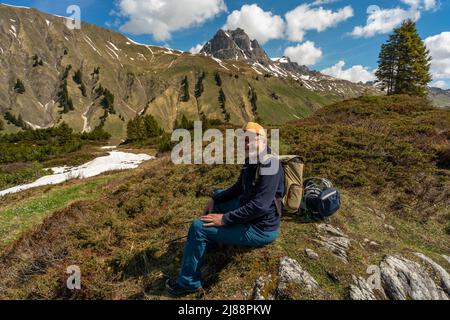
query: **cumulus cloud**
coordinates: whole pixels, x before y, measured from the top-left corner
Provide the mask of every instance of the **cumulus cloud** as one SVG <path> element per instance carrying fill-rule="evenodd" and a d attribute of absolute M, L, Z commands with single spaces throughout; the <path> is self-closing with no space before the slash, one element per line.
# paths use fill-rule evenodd
<path fill-rule="evenodd" d="M 362 26 L 356 26 L 350 34 L 355 37 L 363 37 L 368 38 L 378 34 L 385 34 L 390 32 L 401 24 L 404 20 L 409 19 L 416 21 L 420 19 L 422 11 L 436 10 L 440 4 L 435 0 L 402 0 L 400 1 L 409 6 L 408 8 L 397 7 L 388 9 L 382 9 L 377 6 L 369 6 L 367 11 L 368 15 L 366 25 Z"/>
<path fill-rule="evenodd" d="M 346 20 L 353 16 L 353 9 L 351 6 L 347 6 L 336 11 L 325 9 L 322 7 L 313 7 L 309 4 L 303 4 L 286 13 L 285 17 L 287 24 L 287 35 L 289 40 L 294 41 L 303 41 L 306 31 L 310 30 L 314 30 L 321 32 L 331 27 L 335 26 L 341 22 Z"/>
<path fill-rule="evenodd" d="M 414 9 L 410 9 L 406 10 L 401 8 L 394 8 L 392 9 L 385 9 L 375 10 L 370 13 L 367 19 L 367 22 L 365 26 L 356 26 L 351 33 L 354 37 L 364 37 L 366 38 L 371 37 L 377 34 L 385 34 L 391 32 L 395 28 L 399 26 L 404 20 L 409 19 L 416 21 L 420 18 L 420 12 Z"/>
<path fill-rule="evenodd" d="M 424 41 L 426 47 L 430 50 L 430 54 L 432 58 L 431 65 L 431 71 L 433 78 L 437 79 L 450 78 L 450 32 L 443 32 L 433 36 L 427 37 Z"/>
<path fill-rule="evenodd" d="M 200 52 L 204 45 L 204 43 L 202 44 L 198 44 L 190 49 L 189 52 L 194 53 L 192 54 L 196 54 Z"/>
<path fill-rule="evenodd" d="M 435 82 L 430 85 L 431 87 L 435 87 L 445 90 L 449 88 L 448 84 L 445 81 L 441 80 L 440 80 Z"/>
<path fill-rule="evenodd" d="M 282 38 L 284 33 L 285 25 L 284 21 L 280 16 L 272 14 L 272 12 L 262 10 L 257 4 L 247 5 L 248 4 L 242 6 L 240 10 L 233 11 L 228 17 L 226 23 L 223 28 L 233 30 L 239 27 L 240 28 L 244 29 L 251 39 L 256 39 L 261 44 L 265 44 L 268 40 Z"/>
<path fill-rule="evenodd" d="M 368 68 L 361 65 L 356 65 L 344 70 L 345 62 L 341 60 L 333 66 L 325 69 L 321 70 L 321 73 L 332 76 L 337 78 L 346 80 L 357 83 L 360 82 L 366 83 L 366 82 L 375 80 L 374 72 L 369 70 Z"/>
<path fill-rule="evenodd" d="M 161 41 L 170 39 L 172 32 L 201 24 L 222 12 L 228 10 L 223 0 L 183 0 L 181 4 L 179 0 L 118 0 L 118 7 L 120 15 L 128 18 L 128 20 L 120 29 L 121 31 L 136 35 L 148 34 L 153 36 L 156 40 Z"/>
<path fill-rule="evenodd" d="M 314 5 L 320 5 L 329 4 L 341 1 L 339 0 L 316 0 L 311 4 Z"/>
<path fill-rule="evenodd" d="M 427 11 L 430 10 L 434 10 L 438 8 L 439 6 L 439 1 L 435 0 L 402 0 L 400 1 L 410 6 L 411 7 L 418 8 L 418 9 Z"/>
<path fill-rule="evenodd" d="M 314 42 L 310 41 L 307 41 L 303 43 L 296 46 L 292 46 L 285 48 L 284 55 L 288 57 L 293 61 L 301 65 L 312 65 L 316 63 L 322 56 L 322 50 L 316 47 Z"/>

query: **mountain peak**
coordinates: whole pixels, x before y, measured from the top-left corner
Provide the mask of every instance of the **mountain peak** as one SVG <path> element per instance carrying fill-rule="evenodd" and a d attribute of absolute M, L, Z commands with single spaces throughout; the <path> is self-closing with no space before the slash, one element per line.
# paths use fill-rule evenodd
<path fill-rule="evenodd" d="M 264 50 L 262 49 L 257 40 L 251 40 L 247 33 L 241 27 L 234 30 L 227 30 L 219 29 L 211 40 L 208 41 L 202 49 L 201 52 L 212 56 L 219 59 L 238 60 L 248 62 L 259 63 L 266 66 L 272 62 Z"/>

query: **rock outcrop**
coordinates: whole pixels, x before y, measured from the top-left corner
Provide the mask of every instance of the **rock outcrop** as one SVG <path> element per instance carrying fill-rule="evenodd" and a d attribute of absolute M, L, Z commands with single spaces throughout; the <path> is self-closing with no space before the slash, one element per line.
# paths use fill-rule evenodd
<path fill-rule="evenodd" d="M 284 257 L 280 259 L 280 264 L 278 274 L 278 285 L 277 290 L 279 294 L 283 295 L 285 291 L 289 284 L 296 284 L 300 285 L 310 292 L 320 290 L 320 287 L 316 280 L 306 271 L 303 269 L 297 261 L 288 257 Z"/>
<path fill-rule="evenodd" d="M 357 277 L 353 275 L 352 274 L 353 284 L 350 285 L 349 296 L 351 300 L 375 300 L 377 299 L 373 290 L 369 283 L 364 279 L 361 277 Z"/>
<path fill-rule="evenodd" d="M 414 254 L 427 263 L 431 265 L 432 269 L 433 268 L 437 275 L 440 279 L 442 286 L 449 295 L 450 293 L 450 276 L 448 272 L 442 267 L 430 258 L 421 253 L 416 253 Z"/>
<path fill-rule="evenodd" d="M 271 295 L 270 295 L 266 297 L 265 298 L 264 291 L 268 285 L 272 282 L 272 278 L 271 274 L 266 276 L 261 276 L 256 280 L 253 292 L 253 299 L 256 300 L 272 300 L 275 298 Z"/>
<path fill-rule="evenodd" d="M 428 274 L 424 268 L 417 263 L 402 257 L 393 255 L 387 255 L 380 264 L 380 268 L 382 284 L 387 295 L 390 299 L 397 300 L 404 300 L 408 299 L 417 300 L 448 300 L 448 298 L 442 289 L 437 286 L 433 280 Z"/>
<path fill-rule="evenodd" d="M 306 250 L 305 248 L 305 252 L 308 257 L 313 260 L 317 260 L 319 259 L 319 255 L 314 251 L 311 249 L 307 248 Z"/>
<path fill-rule="evenodd" d="M 313 240 L 320 244 L 334 255 L 346 263 L 348 262 L 347 257 L 347 251 L 350 246 L 350 240 L 348 236 L 338 229 L 329 224 L 321 224 L 317 226 L 319 240 Z"/>
<path fill-rule="evenodd" d="M 267 66 L 271 64 L 271 60 L 266 53 L 260 46 L 257 40 L 251 40 L 243 29 L 238 28 L 235 30 L 228 30 L 226 31 L 221 29 L 217 31 L 213 38 L 205 44 L 200 53 L 204 53 L 219 59 L 237 60 L 241 61 L 258 63 Z"/>
<path fill-rule="evenodd" d="M 298 299 L 309 298 L 311 297 L 320 299 L 324 297 L 324 292 L 321 288 L 316 280 L 295 260 L 286 256 L 285 256 L 280 259 L 276 280 L 270 275 L 261 276 L 255 281 L 255 285 L 253 291 L 253 297 L 255 300 L 280 299 Z"/>

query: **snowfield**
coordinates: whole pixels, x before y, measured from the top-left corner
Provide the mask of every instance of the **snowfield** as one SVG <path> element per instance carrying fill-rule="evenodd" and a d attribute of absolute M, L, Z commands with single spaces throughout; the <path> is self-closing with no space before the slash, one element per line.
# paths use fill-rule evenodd
<path fill-rule="evenodd" d="M 0 191 L 0 197 L 8 194 L 15 193 L 29 189 L 42 186 L 59 184 L 72 179 L 82 179 L 96 176 L 108 171 L 132 169 L 137 168 L 142 162 L 154 159 L 154 157 L 144 154 L 136 154 L 118 151 L 112 151 L 106 156 L 99 157 L 87 163 L 77 167 L 56 167 L 51 169 L 54 173 L 51 175 L 44 176 L 33 182 L 28 184 L 19 185 L 11 188 Z"/>

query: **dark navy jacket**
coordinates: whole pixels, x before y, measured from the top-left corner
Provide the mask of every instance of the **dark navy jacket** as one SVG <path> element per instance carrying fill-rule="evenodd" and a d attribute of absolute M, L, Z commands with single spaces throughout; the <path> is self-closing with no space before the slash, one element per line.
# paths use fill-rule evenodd
<path fill-rule="evenodd" d="M 215 203 L 225 202 L 233 199 L 238 198 L 240 202 L 240 208 L 226 213 L 225 212 L 222 220 L 225 227 L 245 223 L 249 223 L 264 231 L 274 231 L 278 229 L 280 221 L 280 217 L 278 213 L 274 202 L 275 196 L 281 198 L 284 191 L 284 172 L 281 164 L 277 158 L 271 161 L 278 161 L 278 171 L 272 175 L 265 175 L 261 174 L 255 180 L 258 164 L 249 164 L 247 159 L 243 166 L 238 180 L 234 185 L 224 191 L 213 196 Z M 265 167 L 270 166 L 270 160 L 260 164 L 261 167 Z M 281 200 L 279 202 L 281 209 Z"/>

